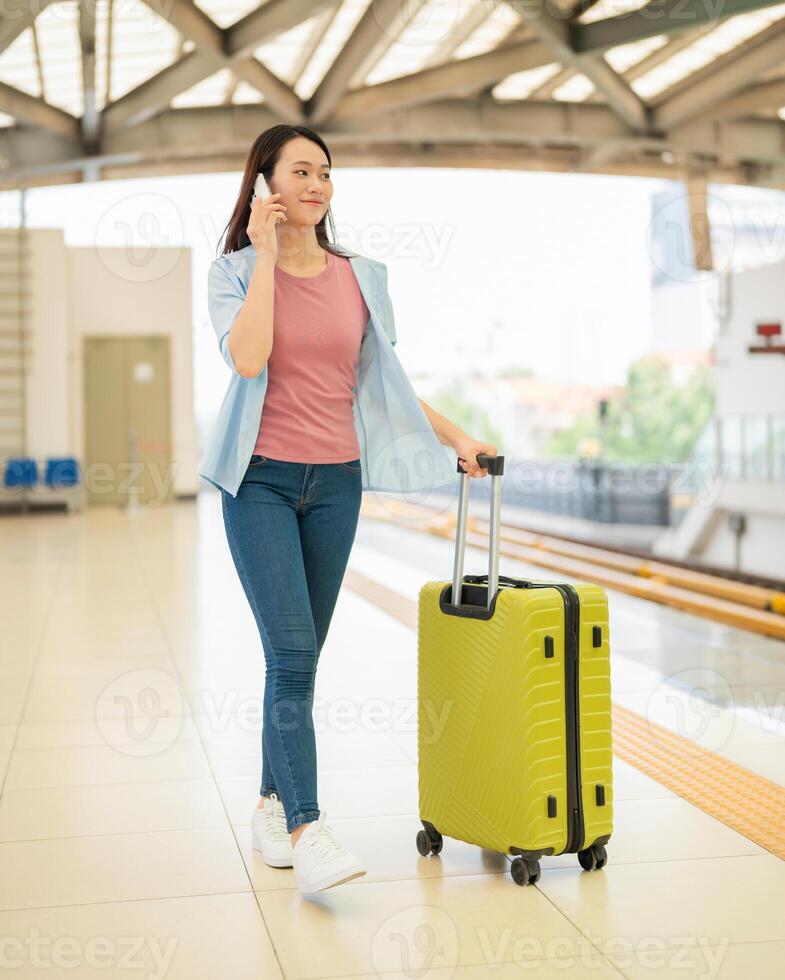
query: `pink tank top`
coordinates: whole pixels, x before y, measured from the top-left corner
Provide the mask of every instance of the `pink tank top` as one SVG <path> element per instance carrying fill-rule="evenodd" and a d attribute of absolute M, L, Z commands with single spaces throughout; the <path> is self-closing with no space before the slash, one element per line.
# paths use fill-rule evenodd
<path fill-rule="evenodd" d="M 275 266 L 273 346 L 268 362 L 268 381 L 254 453 L 280 460 L 311 463 L 345 462 L 359 457 L 360 451 L 353 423 L 353 395 L 361 341 L 370 315 L 348 258 L 327 252 L 327 266 L 318 275 L 310 277 L 295 276 Z"/>

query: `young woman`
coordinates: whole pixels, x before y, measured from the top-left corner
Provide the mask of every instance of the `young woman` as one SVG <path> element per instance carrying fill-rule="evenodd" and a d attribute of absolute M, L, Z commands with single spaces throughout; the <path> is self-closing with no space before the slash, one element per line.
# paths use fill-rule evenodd
<path fill-rule="evenodd" d="M 362 431 L 354 424 L 353 403 L 363 338 L 378 291 L 378 279 L 360 286 L 350 259 L 327 238 L 326 223 L 333 194 L 330 152 L 321 138 L 308 127 L 279 125 L 264 131 L 253 144 L 245 168 L 240 195 L 228 226 L 223 255 L 211 265 L 209 306 L 223 355 L 234 374 L 223 410 L 225 417 L 201 472 L 221 489 L 223 518 L 232 558 L 259 629 L 265 657 L 260 798 L 252 818 L 252 841 L 269 865 L 293 868 L 300 892 L 310 894 L 365 874 L 361 859 L 337 841 L 317 803 L 317 764 L 312 712 L 316 669 L 343 579 L 356 530 L 363 488 L 371 485 L 363 473 L 379 404 L 367 404 Z M 495 447 L 472 438 L 420 401 L 439 446 L 450 445 L 471 477 L 488 475 L 476 462 L 477 452 L 495 454 Z M 261 172 L 271 193 L 251 200 L 251 188 Z M 243 257 L 243 264 L 220 267 L 235 255 Z M 249 433 L 247 420 L 260 418 L 264 419 Z M 245 438 L 251 459 L 236 445 Z M 266 383 L 260 395 L 254 386 L 262 376 Z"/>

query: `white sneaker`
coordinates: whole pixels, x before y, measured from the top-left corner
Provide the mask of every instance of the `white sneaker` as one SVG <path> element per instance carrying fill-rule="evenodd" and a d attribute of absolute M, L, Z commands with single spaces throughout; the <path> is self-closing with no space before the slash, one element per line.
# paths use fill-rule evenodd
<path fill-rule="evenodd" d="M 326 812 L 322 810 L 318 820 L 307 825 L 298 838 L 293 848 L 293 864 L 296 881 L 302 894 L 311 894 L 364 875 L 366 871 L 359 857 L 337 842 L 333 836 L 331 828 L 325 825 Z"/>
<path fill-rule="evenodd" d="M 266 800 L 263 808 L 256 807 L 251 821 L 252 835 L 252 847 L 261 851 L 266 863 L 274 867 L 293 867 L 293 850 L 287 826 L 284 808 L 276 793 L 272 793 Z"/>

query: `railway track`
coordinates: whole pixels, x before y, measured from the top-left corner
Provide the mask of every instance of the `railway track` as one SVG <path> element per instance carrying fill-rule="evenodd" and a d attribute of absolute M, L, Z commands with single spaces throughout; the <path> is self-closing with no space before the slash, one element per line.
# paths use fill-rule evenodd
<path fill-rule="evenodd" d="M 501 555 L 541 567 L 574 581 L 588 581 L 742 629 L 785 640 L 785 591 L 687 567 L 599 546 L 586 544 L 531 530 L 502 521 L 499 547 Z M 388 500 L 381 504 L 364 499 L 361 512 L 366 516 L 408 526 L 454 540 L 456 517 L 442 511 L 398 500 Z M 469 513 L 466 543 L 487 551 L 489 522 Z"/>

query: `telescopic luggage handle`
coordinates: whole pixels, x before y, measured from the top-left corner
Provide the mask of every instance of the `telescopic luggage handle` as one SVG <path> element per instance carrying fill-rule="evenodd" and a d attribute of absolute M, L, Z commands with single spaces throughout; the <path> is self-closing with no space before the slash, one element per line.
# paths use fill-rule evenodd
<path fill-rule="evenodd" d="M 488 586 L 487 601 L 487 609 L 491 607 L 498 585 L 500 522 L 501 496 L 501 484 L 504 467 L 504 456 L 496 455 L 477 454 L 476 461 L 481 468 L 487 469 L 492 481 L 491 500 Z M 468 513 L 468 488 L 469 474 L 460 466 L 460 456 L 457 463 L 457 470 L 462 476 L 459 485 L 458 518 L 457 524 L 452 589 L 452 604 L 458 606 L 461 602 L 465 547 Z"/>

